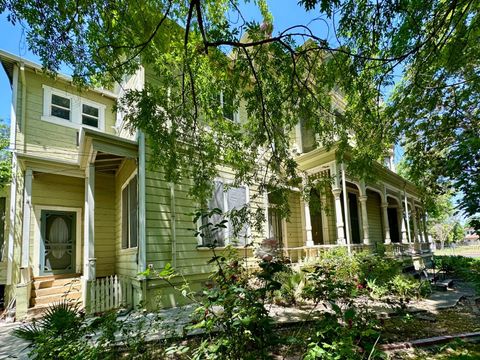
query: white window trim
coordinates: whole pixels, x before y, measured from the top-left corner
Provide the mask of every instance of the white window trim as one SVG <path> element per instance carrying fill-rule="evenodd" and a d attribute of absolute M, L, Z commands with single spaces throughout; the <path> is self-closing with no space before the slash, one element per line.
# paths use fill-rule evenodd
<path fill-rule="evenodd" d="M 137 175 L 137 216 L 138 216 L 139 207 L 138 194 L 138 178 L 137 173 L 139 172 L 136 170 L 132 172 L 132 173 L 122 185 L 120 191 L 120 227 L 121 225 L 120 232 L 120 250 L 123 252 L 130 252 L 134 251 L 136 252 L 138 248 L 139 239 L 138 232 L 138 223 L 137 226 L 137 246 L 135 247 L 131 247 L 129 246 L 125 248 L 123 248 L 123 242 L 122 244 L 123 238 L 122 239 L 123 229 L 123 193 L 124 188 L 128 186 L 133 178 Z M 128 242 L 130 246 L 130 232 L 128 233 L 129 237 Z"/>
<path fill-rule="evenodd" d="M 220 249 L 230 245 L 230 234 L 232 233 L 231 226 L 229 220 L 226 224 L 227 228 L 223 230 L 225 233 L 225 242 L 223 246 L 215 247 Z M 246 205 L 249 207 L 250 205 L 250 190 L 248 185 L 244 184 L 239 184 L 241 185 L 235 187 L 241 187 L 245 188 Z M 220 182 L 224 185 L 232 185 L 234 181 L 216 177 L 213 182 Z M 228 209 L 228 204 L 227 191 L 223 191 L 223 201 L 224 209 Z M 197 243 L 200 248 L 205 248 L 209 246 L 203 243 L 203 238 L 199 235 L 197 237 Z M 248 224 L 247 231 L 247 238 L 251 238 L 251 228 Z M 200 217 L 197 221 L 197 231 L 202 225 L 202 220 Z M 236 247 L 244 248 L 244 245 L 237 245 Z"/>
<path fill-rule="evenodd" d="M 231 121 L 238 124 L 240 121 L 239 109 L 237 109 L 237 110 L 233 112 L 233 119 L 226 118 L 224 115 L 224 118 L 225 120 Z M 224 92 L 222 91 L 220 91 L 220 103 L 222 110 L 222 114 L 223 116 L 224 98 Z"/>
<path fill-rule="evenodd" d="M 82 127 L 105 131 L 105 117 L 106 105 L 95 102 L 81 97 L 77 95 L 45 85 L 43 85 L 43 115 L 41 116 L 41 120 L 60 125 L 77 129 L 81 129 Z M 70 99 L 70 121 L 62 118 L 51 115 L 51 99 L 53 94 Z M 91 126 L 82 124 L 82 106 L 83 104 L 98 108 L 99 112 L 98 121 L 98 128 Z"/>

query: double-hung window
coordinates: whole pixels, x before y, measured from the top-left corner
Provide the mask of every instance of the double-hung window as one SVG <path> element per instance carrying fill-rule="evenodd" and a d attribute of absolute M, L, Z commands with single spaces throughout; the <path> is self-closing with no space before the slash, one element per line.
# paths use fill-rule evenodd
<path fill-rule="evenodd" d="M 68 92 L 53 88 L 43 84 L 44 94 L 43 115 L 40 119 L 60 125 L 77 128 L 85 126 L 104 130 L 104 123 L 106 106 L 101 104 Z"/>
<path fill-rule="evenodd" d="M 99 122 L 99 108 L 91 105 L 86 104 L 82 104 L 82 124 L 98 128 Z"/>
<path fill-rule="evenodd" d="M 122 190 L 121 208 L 122 220 L 122 249 L 133 248 L 137 247 L 138 241 L 138 196 L 137 175 L 134 175 L 125 185 Z"/>
<path fill-rule="evenodd" d="M 56 94 L 52 94 L 51 97 L 50 116 L 57 117 L 66 120 L 71 121 L 71 98 L 61 96 Z"/>
<path fill-rule="evenodd" d="M 230 213 L 235 210 L 240 210 L 248 204 L 248 189 L 246 186 L 234 187 L 226 187 L 222 181 L 215 181 L 212 197 L 208 203 L 208 209 L 212 210 L 216 208 L 221 210 L 223 214 Z M 207 226 L 203 231 L 204 235 L 200 241 L 200 245 L 205 246 L 216 245 L 214 246 L 221 247 L 227 244 L 240 245 L 244 246 L 247 242 L 246 240 L 249 234 L 249 228 L 248 224 L 239 224 L 234 228 L 231 218 L 226 224 L 226 228 L 222 228 L 212 231 Z M 214 214 L 211 218 L 202 218 L 202 225 L 209 223 L 215 225 L 220 223 L 224 218 L 220 215 Z"/>

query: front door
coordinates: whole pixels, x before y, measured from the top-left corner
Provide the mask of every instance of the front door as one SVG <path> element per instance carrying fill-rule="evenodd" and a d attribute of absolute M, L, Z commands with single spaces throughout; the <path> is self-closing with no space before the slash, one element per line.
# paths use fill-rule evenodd
<path fill-rule="evenodd" d="M 70 273 L 74 273 L 75 269 L 75 256 L 76 212 L 53 211 L 49 210 L 42 210 L 41 215 L 41 248 L 40 271 L 41 275 Z"/>

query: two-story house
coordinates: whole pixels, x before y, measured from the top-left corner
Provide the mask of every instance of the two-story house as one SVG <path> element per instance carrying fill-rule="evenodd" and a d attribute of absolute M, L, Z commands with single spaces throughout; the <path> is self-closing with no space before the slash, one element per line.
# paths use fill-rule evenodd
<path fill-rule="evenodd" d="M 0 60 L 11 84 L 12 92 L 11 130 L 12 170 L 13 178 L 8 192 L 0 202 L 5 214 L 4 234 L 0 266 L 0 284 L 4 285 L 6 306 L 15 307 L 17 318 L 22 318 L 30 311 L 42 308 L 62 298 L 81 301 L 91 311 L 109 309 L 122 303 L 141 304 L 151 309 L 160 306 L 173 306 L 182 302 L 181 297 L 160 280 L 144 278 L 138 274 L 150 266 L 160 268 L 169 263 L 195 286 L 203 283 L 212 269 L 207 263 L 212 254 L 192 232 L 192 213 L 199 207 L 188 197 L 189 183 L 173 184 L 166 182 L 162 171 L 149 167 L 151 154 L 142 132 L 131 133 L 126 131 L 122 116 L 114 111 L 114 104 L 126 88 L 140 89 L 154 77 L 148 70 L 141 69 L 116 90 L 94 89 L 76 89 L 69 77 L 58 74 L 55 78 L 45 75 L 39 65 L 0 50 Z M 428 248 L 424 214 L 417 189 L 393 171 L 392 156 L 386 159 L 387 166 L 379 164 L 374 169 L 377 181 L 372 183 L 350 177 L 345 172 L 344 165 L 337 162 L 335 149 L 318 148 L 312 133 L 299 122 L 295 137 L 298 167 L 310 175 L 323 174 L 333 177 L 332 189 L 325 194 L 311 194 L 318 198 L 317 207 L 305 202 L 298 189 L 292 189 L 290 195 L 291 215 L 288 220 L 280 218 L 275 209 L 275 199 L 267 193 L 253 199 L 256 188 L 223 186 L 233 180 L 233 175 L 223 168 L 215 182 L 215 191 L 210 205 L 226 211 L 255 201 L 266 210 L 264 233 L 253 233 L 246 227 L 244 232 L 257 242 L 265 238 L 276 238 L 282 244 L 283 252 L 295 262 L 316 256 L 326 249 L 337 246 L 369 249 L 381 244 L 400 252 L 406 249 L 419 250 Z M 229 228 L 217 235 L 220 245 L 229 244 Z M 240 252 L 250 258 L 253 253 L 237 243 Z"/>

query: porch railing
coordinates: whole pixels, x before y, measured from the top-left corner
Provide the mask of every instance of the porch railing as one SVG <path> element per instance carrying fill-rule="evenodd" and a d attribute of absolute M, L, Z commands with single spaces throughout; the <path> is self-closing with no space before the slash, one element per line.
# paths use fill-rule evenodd
<path fill-rule="evenodd" d="M 308 247 L 307 246 L 287 248 L 283 248 L 283 255 L 288 258 L 293 262 L 301 262 L 320 257 L 329 250 L 336 248 L 343 248 L 348 249 L 348 245 L 328 244 L 330 245 L 316 245 Z M 384 246 L 385 252 L 396 257 L 401 256 L 407 256 L 415 253 L 414 244 L 392 243 Z M 366 252 L 373 253 L 376 249 L 377 245 L 373 244 L 369 245 L 361 244 L 351 244 L 350 247 L 352 253 L 357 253 Z M 422 252 L 426 252 L 430 251 L 430 245 L 427 243 L 421 243 L 420 249 L 421 247 Z"/>
<path fill-rule="evenodd" d="M 132 306 L 133 302 L 133 289 L 131 280 L 125 277 L 116 275 L 97 279 L 89 282 L 89 296 L 87 300 L 86 308 L 88 313 L 97 313 L 119 308 L 128 308 Z"/>

